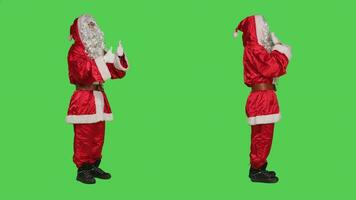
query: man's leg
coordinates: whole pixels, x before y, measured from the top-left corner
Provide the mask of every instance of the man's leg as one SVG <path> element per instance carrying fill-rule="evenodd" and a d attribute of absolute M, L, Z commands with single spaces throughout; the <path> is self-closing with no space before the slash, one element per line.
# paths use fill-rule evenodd
<path fill-rule="evenodd" d="M 92 144 L 91 159 L 92 157 L 93 168 L 91 172 L 94 177 L 104 179 L 110 179 L 111 177 L 112 176 L 108 173 L 107 173 L 100 168 L 99 167 L 101 161 L 102 155 L 102 150 L 104 142 L 105 132 L 105 122 L 104 121 L 96 123 L 96 131 L 93 137 Z"/>
<path fill-rule="evenodd" d="M 77 180 L 84 183 L 88 184 L 92 184 L 95 183 L 95 180 L 91 173 L 92 167 L 91 161 L 92 161 L 91 157 L 92 141 L 93 133 L 95 130 L 93 124 L 74 124 L 74 151 L 73 160 L 77 167 L 78 167 Z"/>
<path fill-rule="evenodd" d="M 101 160 L 102 156 L 102 150 L 104 142 L 105 132 L 105 122 L 103 121 L 96 123 L 96 131 L 94 135 L 93 136 L 92 140 L 91 159 L 92 159 L 91 162 L 93 163 L 97 161 L 97 160 Z"/>
<path fill-rule="evenodd" d="M 258 169 L 262 167 L 267 161 L 267 158 L 270 152 L 270 151 L 272 144 L 274 128 L 274 124 L 260 124 L 262 125 L 257 125 L 251 126 L 252 133 L 251 134 L 251 146 L 250 159 L 250 163 L 253 168 Z"/>
<path fill-rule="evenodd" d="M 251 126 L 251 141 L 250 162 L 251 166 L 250 171 L 250 177 L 252 181 L 257 182 L 261 182 L 274 183 L 278 181 L 278 178 L 276 177 L 274 172 L 270 172 L 266 170 L 267 158 L 270 152 L 273 140 L 274 124 L 267 124 L 255 125 Z"/>

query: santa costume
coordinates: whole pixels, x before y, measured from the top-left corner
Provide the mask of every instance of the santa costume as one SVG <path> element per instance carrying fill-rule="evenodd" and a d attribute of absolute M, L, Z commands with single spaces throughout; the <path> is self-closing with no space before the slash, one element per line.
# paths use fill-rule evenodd
<path fill-rule="evenodd" d="M 276 176 L 275 172 L 266 170 L 268 156 L 271 148 L 275 123 L 279 121 L 281 117 L 279 106 L 276 94 L 276 88 L 275 84 L 280 76 L 286 74 L 287 66 L 291 57 L 291 51 L 289 47 L 280 43 L 274 33 L 270 33 L 268 25 L 262 15 L 255 15 L 248 17 L 241 21 L 235 30 L 234 35 L 236 38 L 238 31 L 244 32 L 242 37 L 244 48 L 243 64 L 244 66 L 244 81 L 247 86 L 251 88 L 251 92 L 248 97 L 246 105 L 246 112 L 251 129 L 250 170 L 249 176 L 252 181 L 257 182 L 261 182 L 274 183 L 278 181 L 278 177 Z"/>
<path fill-rule="evenodd" d="M 95 178 L 109 179 L 112 176 L 99 168 L 102 155 L 102 149 L 104 141 L 105 127 L 105 122 L 113 120 L 113 117 L 109 103 L 103 88 L 103 84 L 110 79 L 124 78 L 128 64 L 120 41 L 117 52 L 113 53 L 105 50 L 103 34 L 92 16 L 88 15 L 83 15 L 74 20 L 70 28 L 70 39 L 74 39 L 74 43 L 71 47 L 68 54 L 68 66 L 70 83 L 74 85 L 76 89 L 71 98 L 66 118 L 66 122 L 74 125 L 74 153 L 73 160 L 78 168 L 77 180 L 89 184 L 95 183 Z"/>

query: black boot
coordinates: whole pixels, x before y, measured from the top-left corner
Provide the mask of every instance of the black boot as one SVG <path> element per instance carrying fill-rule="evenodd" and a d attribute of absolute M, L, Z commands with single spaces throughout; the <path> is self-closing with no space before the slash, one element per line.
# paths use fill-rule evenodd
<path fill-rule="evenodd" d="M 264 166 L 264 169 L 263 167 L 259 169 L 253 169 L 251 166 L 249 173 L 249 178 L 250 178 L 252 182 L 272 183 L 274 183 L 278 182 L 279 178 L 275 176 L 275 172 L 272 171 L 272 172 L 266 170 Z"/>
<path fill-rule="evenodd" d="M 267 162 L 260 168 L 263 170 L 267 172 L 272 176 L 276 176 L 276 172 L 274 171 L 270 171 L 266 170 L 268 163 Z"/>
<path fill-rule="evenodd" d="M 82 166 L 78 168 L 78 170 L 76 180 L 77 180 L 83 183 L 88 184 L 94 184 L 96 182 L 95 179 L 91 173 L 93 167 L 92 166 L 92 165 L 87 164 L 83 164 Z"/>
<path fill-rule="evenodd" d="M 100 168 L 99 167 L 101 160 L 98 160 L 93 164 L 93 168 L 91 170 L 91 175 L 97 178 L 104 179 L 110 179 L 111 177 L 110 173 L 108 173 L 104 171 Z"/>

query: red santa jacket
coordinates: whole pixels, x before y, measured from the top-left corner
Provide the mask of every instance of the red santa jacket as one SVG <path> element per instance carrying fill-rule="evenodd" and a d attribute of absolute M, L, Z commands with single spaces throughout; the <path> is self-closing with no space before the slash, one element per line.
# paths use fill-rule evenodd
<path fill-rule="evenodd" d="M 128 68 L 128 64 L 124 54 L 123 56 L 118 58 L 114 63 L 105 63 L 104 58 L 100 57 L 94 60 L 89 57 L 85 51 L 85 48 L 80 38 L 78 27 L 78 17 L 71 26 L 71 35 L 75 42 L 71 47 L 68 54 L 68 66 L 70 83 L 76 85 L 82 85 L 101 84 L 110 79 L 116 79 L 125 77 L 125 72 Z M 111 121 L 113 117 L 109 103 L 104 92 L 98 91 L 94 91 L 76 90 L 71 97 L 70 103 L 67 114 L 66 121 L 73 124 L 92 123 L 100 121 Z"/>
<path fill-rule="evenodd" d="M 263 45 L 264 36 L 263 32 L 265 22 L 262 16 L 257 15 L 248 17 L 241 21 L 235 31 L 237 33 L 238 30 L 243 32 L 243 36 L 244 54 L 243 58 L 244 72 L 244 81 L 246 85 L 250 87 L 253 85 L 260 83 L 273 83 L 279 77 L 285 74 L 291 56 L 291 52 L 288 46 L 280 44 L 274 45 L 269 53 Z M 246 105 L 246 113 L 248 117 L 248 121 L 250 125 L 274 123 L 280 120 L 280 115 L 279 106 L 275 91 L 271 90 L 261 91 L 252 92 L 249 96 Z"/>

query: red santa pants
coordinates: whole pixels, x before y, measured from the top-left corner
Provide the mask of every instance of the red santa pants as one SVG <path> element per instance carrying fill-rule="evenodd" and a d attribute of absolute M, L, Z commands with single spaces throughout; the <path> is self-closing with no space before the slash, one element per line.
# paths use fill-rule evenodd
<path fill-rule="evenodd" d="M 81 167 L 84 163 L 91 164 L 102 157 L 101 152 L 102 154 L 102 149 L 104 141 L 105 125 L 105 121 L 89 124 L 74 124 L 74 130 L 75 134 L 74 139 L 74 151 L 73 160 L 77 167 Z"/>
<path fill-rule="evenodd" d="M 261 168 L 267 161 L 267 158 L 270 152 L 270 151 L 272 144 L 273 135 L 274 129 L 274 124 L 272 123 L 270 124 L 263 124 L 255 125 L 251 126 L 251 137 L 250 158 L 250 163 L 252 168 L 257 169 Z"/>

